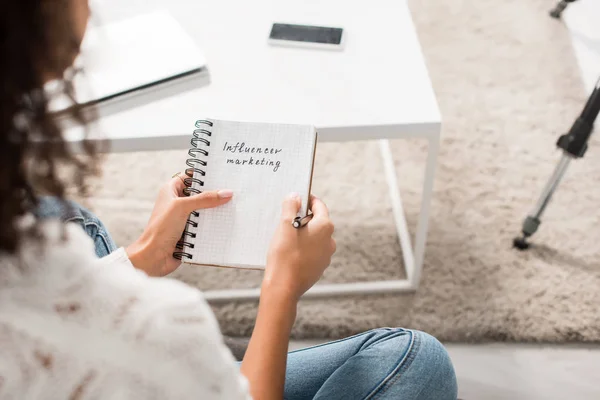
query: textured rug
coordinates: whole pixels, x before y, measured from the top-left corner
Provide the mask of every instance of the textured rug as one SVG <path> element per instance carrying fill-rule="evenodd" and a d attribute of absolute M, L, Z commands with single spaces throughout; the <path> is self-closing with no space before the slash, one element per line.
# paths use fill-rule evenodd
<path fill-rule="evenodd" d="M 293 333 L 296 337 L 337 337 L 380 326 L 405 326 L 428 331 L 443 340 L 460 341 L 506 340 L 533 341 L 600 341 L 600 191 L 594 187 L 600 180 L 600 145 L 594 139 L 585 160 L 574 163 L 546 215 L 534 248 L 527 252 L 516 252 L 510 243 L 560 156 L 553 143 L 568 127 L 586 99 L 565 27 L 546 15 L 552 0 L 482 0 L 475 2 L 447 2 L 436 0 L 411 0 L 410 4 L 443 115 L 443 139 L 435 187 L 432 214 L 421 288 L 414 294 L 357 297 L 302 301 Z M 398 278 L 402 257 L 393 221 L 377 143 L 319 144 L 314 189 L 329 205 L 336 227 L 338 251 L 323 280 L 329 282 L 363 281 Z M 119 244 L 128 244 L 141 232 L 151 210 L 157 187 L 183 166 L 184 152 L 113 154 L 106 159 L 104 177 L 94 182 L 95 193 L 89 204 L 107 224 Z M 418 141 L 397 141 L 392 144 L 409 224 L 414 228 L 418 213 L 426 145 Z M 203 289 L 258 286 L 261 273 L 223 269 L 183 267 L 172 276 Z M 214 308 L 225 334 L 249 336 L 257 309 L 254 302 L 221 304 Z"/>

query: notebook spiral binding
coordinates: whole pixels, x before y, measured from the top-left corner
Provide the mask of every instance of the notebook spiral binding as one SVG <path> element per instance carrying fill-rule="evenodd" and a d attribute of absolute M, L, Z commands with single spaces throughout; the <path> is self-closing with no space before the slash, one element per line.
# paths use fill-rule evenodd
<path fill-rule="evenodd" d="M 202 193 L 202 191 L 192 186 L 195 182 L 199 186 L 204 186 L 204 181 L 194 177 L 195 172 L 202 177 L 206 176 L 206 171 L 200 167 L 207 167 L 207 161 L 199 157 L 207 157 L 209 154 L 208 150 L 203 147 L 210 147 L 210 138 L 213 132 L 209 129 L 214 125 L 210 120 L 198 120 L 194 123 L 196 128 L 193 132 L 193 137 L 191 140 L 191 147 L 188 151 L 190 158 L 185 161 L 188 167 L 184 173 L 188 176 L 184 180 L 185 187 L 183 191 L 186 196 Z M 193 249 L 195 245 L 190 241 L 185 241 L 188 237 L 192 239 L 196 238 L 196 234 L 190 230 L 196 228 L 199 223 L 192 217 L 198 217 L 200 213 L 193 211 L 187 221 L 186 227 L 181 238 L 176 245 L 177 251 L 173 252 L 173 257 L 180 260 L 185 259 L 191 259 L 192 255 L 184 251 L 185 247 Z"/>

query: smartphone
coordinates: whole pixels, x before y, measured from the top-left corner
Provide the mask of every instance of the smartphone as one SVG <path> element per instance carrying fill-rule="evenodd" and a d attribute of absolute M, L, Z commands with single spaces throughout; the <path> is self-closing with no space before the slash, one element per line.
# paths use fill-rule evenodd
<path fill-rule="evenodd" d="M 269 43 L 273 45 L 283 46 L 315 48 L 337 50 L 342 50 L 344 42 L 344 32 L 342 28 L 305 25 L 278 23 L 274 23 L 269 36 Z"/>

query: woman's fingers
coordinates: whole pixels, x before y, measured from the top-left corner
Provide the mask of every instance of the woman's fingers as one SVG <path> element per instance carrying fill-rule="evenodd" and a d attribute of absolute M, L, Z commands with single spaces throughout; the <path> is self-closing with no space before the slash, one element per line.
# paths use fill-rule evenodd
<path fill-rule="evenodd" d="M 171 191 L 176 199 L 177 205 L 182 208 L 185 213 L 189 213 L 195 210 L 200 209 L 213 208 L 224 204 L 230 201 L 233 195 L 232 190 L 224 189 L 211 191 L 207 191 L 189 196 L 188 196 L 183 192 L 186 187 L 184 174 L 180 173 L 173 176 L 173 177 L 168 183 L 169 191 Z"/>
<path fill-rule="evenodd" d="M 186 186 L 184 182 L 184 180 L 187 176 L 182 173 L 181 173 L 174 175 L 170 181 L 169 180 L 168 184 L 172 192 L 175 196 L 176 197 L 180 197 L 185 195 L 183 191 L 184 190 Z"/>
<path fill-rule="evenodd" d="M 329 217 L 329 212 L 327 207 L 324 202 L 317 197 L 313 195 L 311 195 L 311 210 L 314 215 L 315 218 Z"/>
<path fill-rule="evenodd" d="M 309 223 L 309 226 L 319 230 L 329 237 L 333 234 L 335 228 L 333 223 L 329 217 L 329 211 L 327 207 L 324 202 L 317 197 L 311 194 L 311 203 L 310 207 L 314 217 Z"/>
<path fill-rule="evenodd" d="M 226 189 L 220 189 L 222 190 L 207 191 L 187 197 L 181 197 L 177 200 L 185 210 L 188 213 L 198 209 L 202 209 L 213 208 L 225 204 L 231 200 L 233 196 L 233 191 Z"/>
<path fill-rule="evenodd" d="M 282 208 L 282 219 L 288 221 L 292 221 L 296 217 L 301 206 L 301 201 L 300 196 L 296 193 L 292 193 L 283 201 Z"/>

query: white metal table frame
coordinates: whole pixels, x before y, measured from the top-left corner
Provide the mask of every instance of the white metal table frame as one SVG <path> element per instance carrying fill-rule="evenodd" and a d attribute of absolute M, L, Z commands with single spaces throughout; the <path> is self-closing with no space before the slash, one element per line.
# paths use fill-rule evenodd
<path fill-rule="evenodd" d="M 398 236 L 402 251 L 406 279 L 346 283 L 316 284 L 304 294 L 302 298 L 312 298 L 364 294 L 403 293 L 415 291 L 418 287 L 420 282 L 429 223 L 430 211 L 434 180 L 440 142 L 440 133 L 438 128 L 437 132 L 433 131 L 425 134 L 421 133 L 415 137 L 428 140 L 428 153 L 425 168 L 425 173 L 420 210 L 415 237 L 414 247 L 409 233 L 393 157 L 388 139 L 380 139 L 379 144 L 395 222 Z M 260 295 L 260 287 L 250 289 L 239 289 L 211 290 L 203 292 L 206 300 L 213 303 L 234 300 L 249 300 L 258 299 Z"/>

